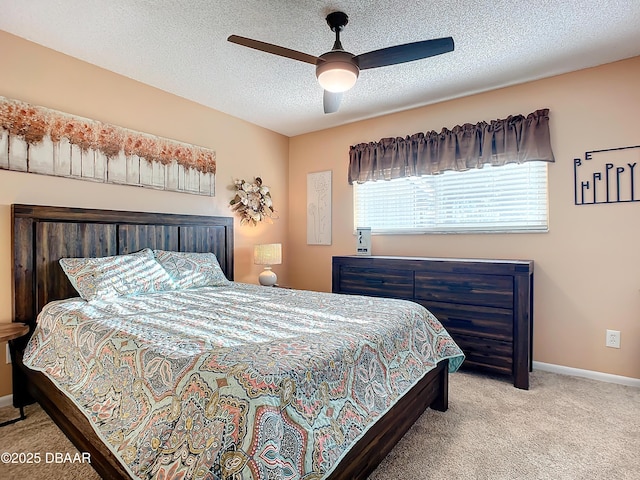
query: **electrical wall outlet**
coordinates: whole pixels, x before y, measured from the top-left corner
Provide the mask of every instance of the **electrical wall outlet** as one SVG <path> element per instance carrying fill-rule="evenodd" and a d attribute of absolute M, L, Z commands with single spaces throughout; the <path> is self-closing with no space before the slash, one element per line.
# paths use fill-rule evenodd
<path fill-rule="evenodd" d="M 8 364 L 12 363 L 11 361 L 11 357 L 10 352 L 9 345 L 7 342 L 6 347 L 6 363 Z"/>
<path fill-rule="evenodd" d="M 616 348 L 620 348 L 620 331 L 612 330 L 606 330 L 606 346 L 609 347 Z"/>

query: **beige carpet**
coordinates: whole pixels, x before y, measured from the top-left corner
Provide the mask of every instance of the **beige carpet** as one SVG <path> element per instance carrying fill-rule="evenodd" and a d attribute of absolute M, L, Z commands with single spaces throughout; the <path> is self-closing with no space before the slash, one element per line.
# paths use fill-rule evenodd
<path fill-rule="evenodd" d="M 449 411 L 442 413 L 429 410 L 424 414 L 374 473 L 370 480 L 409 479 L 458 479 L 515 480 L 524 479 L 557 480 L 640 479 L 640 389 L 537 371 L 532 374 L 531 389 L 526 391 L 516 389 L 506 380 L 468 373 L 457 373 L 451 376 Z M 39 407 L 27 407 L 28 420 L 0 429 L 0 452 L 39 453 L 43 459 L 39 465 L 0 464 L 0 479 L 74 479 L 89 480 L 99 478 L 88 465 L 45 463 L 46 452 L 77 452 Z M 10 407 L 0 408 L 0 421 L 10 418 L 17 412 Z"/>

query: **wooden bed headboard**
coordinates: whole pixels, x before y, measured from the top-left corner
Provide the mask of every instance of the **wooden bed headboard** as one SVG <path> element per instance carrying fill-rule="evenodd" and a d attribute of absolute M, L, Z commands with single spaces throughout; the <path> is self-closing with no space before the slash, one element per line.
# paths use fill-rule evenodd
<path fill-rule="evenodd" d="M 13 321 L 27 323 L 33 328 L 37 315 L 45 304 L 51 301 L 78 296 L 59 265 L 58 260 L 64 257 L 99 257 L 130 253 L 146 248 L 190 252 L 213 252 L 217 257 L 223 271 L 229 280 L 233 280 L 234 262 L 234 246 L 233 219 L 229 217 L 205 216 L 89 209 L 14 204 L 12 208 L 13 306 Z"/>

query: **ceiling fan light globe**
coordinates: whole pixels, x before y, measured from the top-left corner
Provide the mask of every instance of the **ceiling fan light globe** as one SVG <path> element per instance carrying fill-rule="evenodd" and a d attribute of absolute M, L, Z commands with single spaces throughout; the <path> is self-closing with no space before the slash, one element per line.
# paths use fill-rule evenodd
<path fill-rule="evenodd" d="M 335 93 L 345 92 L 353 87 L 357 80 L 359 73 L 358 67 L 352 63 L 348 62 L 332 61 L 334 62 L 326 62 L 321 64 L 316 67 L 316 75 L 319 83 L 324 90 Z"/>

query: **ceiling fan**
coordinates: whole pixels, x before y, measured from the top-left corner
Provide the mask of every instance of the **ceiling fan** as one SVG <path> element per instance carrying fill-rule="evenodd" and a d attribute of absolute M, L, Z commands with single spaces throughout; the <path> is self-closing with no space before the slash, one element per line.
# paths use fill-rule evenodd
<path fill-rule="evenodd" d="M 353 87 L 361 70 L 393 65 L 427 58 L 449 52 L 454 50 L 454 43 L 452 37 L 447 37 L 398 45 L 377 50 L 358 55 L 354 55 L 344 50 L 340 41 L 340 33 L 348 22 L 348 17 L 344 12 L 337 11 L 329 14 L 326 18 L 328 24 L 335 33 L 336 37 L 332 50 L 323 54 L 318 57 L 294 50 L 249 38 L 234 35 L 228 36 L 228 41 L 244 46 L 295 60 L 311 64 L 316 66 L 316 76 L 324 91 L 324 113 L 332 113 L 337 112 L 342 98 L 342 93 Z"/>

